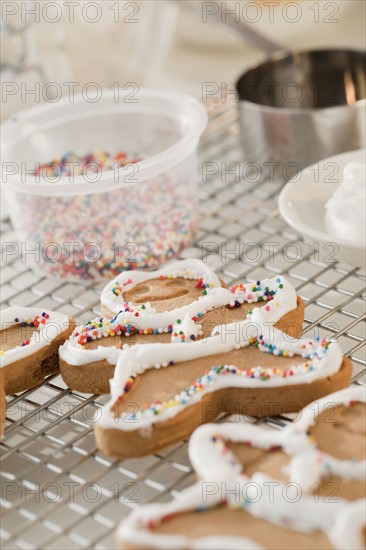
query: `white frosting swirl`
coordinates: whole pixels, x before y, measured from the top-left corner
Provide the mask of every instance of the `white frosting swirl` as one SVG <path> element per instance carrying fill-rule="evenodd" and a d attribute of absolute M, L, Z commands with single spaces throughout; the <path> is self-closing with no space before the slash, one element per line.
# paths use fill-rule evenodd
<path fill-rule="evenodd" d="M 352 162 L 345 167 L 343 175 L 343 180 L 325 206 L 325 222 L 327 230 L 331 235 L 335 235 L 341 238 L 366 245 L 366 211 L 365 207 L 366 195 L 366 166 L 364 163 Z"/>

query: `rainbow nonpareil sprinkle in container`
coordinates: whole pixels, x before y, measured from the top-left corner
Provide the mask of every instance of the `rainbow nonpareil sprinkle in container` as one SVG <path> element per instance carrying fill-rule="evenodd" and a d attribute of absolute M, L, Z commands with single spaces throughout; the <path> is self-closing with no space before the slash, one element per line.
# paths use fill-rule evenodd
<path fill-rule="evenodd" d="M 118 169 L 140 161 L 137 155 L 130 157 L 123 151 L 119 151 L 114 153 L 103 151 L 90 152 L 84 155 L 79 155 L 71 151 L 67 151 L 60 159 L 54 159 L 49 162 L 43 164 L 37 163 L 33 173 L 34 177 L 48 177 L 52 183 L 52 178 L 56 183 L 60 176 L 65 176 L 69 178 L 73 178 L 79 176 L 84 176 L 87 180 L 87 174 L 93 174 L 100 173 L 107 170 L 118 170 Z"/>
<path fill-rule="evenodd" d="M 198 174 L 197 169 L 197 145 L 207 122 L 207 114 L 200 102 L 184 94 L 140 89 L 136 95 L 136 103 L 129 102 L 127 93 L 116 102 L 113 92 L 105 90 L 100 101 L 92 105 L 79 95 L 72 104 L 65 100 L 54 104 L 39 106 L 20 114 L 17 119 L 12 118 L 3 125 L 2 154 L 3 159 L 2 180 L 10 216 L 18 235 L 23 256 L 36 270 L 63 280 L 96 280 L 106 277 L 110 278 L 126 269 L 155 268 L 176 255 L 193 240 L 197 219 Z"/>

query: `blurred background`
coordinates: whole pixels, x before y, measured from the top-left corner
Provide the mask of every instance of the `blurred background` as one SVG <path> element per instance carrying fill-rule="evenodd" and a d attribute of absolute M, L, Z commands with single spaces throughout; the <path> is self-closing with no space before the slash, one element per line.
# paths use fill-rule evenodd
<path fill-rule="evenodd" d="M 123 86 L 133 83 L 177 89 L 202 97 L 202 83 L 231 84 L 251 64 L 263 59 L 264 54 L 213 17 L 214 3 L 197 0 L 128 0 L 91 2 L 84 0 L 78 2 L 48 1 L 3 1 L 1 3 L 2 18 L 1 31 L 1 70 L 2 86 L 1 119 L 42 100 L 53 101 L 70 90 L 79 91 L 89 83 L 96 83 L 100 88 Z M 220 1 L 226 11 L 268 37 L 293 49 L 329 47 L 365 48 L 365 0 L 299 0 L 292 2 L 281 0 Z"/>

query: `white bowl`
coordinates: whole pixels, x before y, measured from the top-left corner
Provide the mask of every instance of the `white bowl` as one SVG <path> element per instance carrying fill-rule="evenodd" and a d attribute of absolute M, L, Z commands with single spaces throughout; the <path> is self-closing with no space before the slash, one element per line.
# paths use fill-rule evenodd
<path fill-rule="evenodd" d="M 286 184 L 279 197 L 279 210 L 285 221 L 308 241 L 312 243 L 314 253 L 318 254 L 320 261 L 330 262 L 335 260 L 359 267 L 365 267 L 366 261 L 366 250 L 363 244 L 344 239 L 328 232 L 325 223 L 325 205 L 342 181 L 344 167 L 351 162 L 365 162 L 366 150 L 358 150 L 328 158 L 305 169 Z"/>

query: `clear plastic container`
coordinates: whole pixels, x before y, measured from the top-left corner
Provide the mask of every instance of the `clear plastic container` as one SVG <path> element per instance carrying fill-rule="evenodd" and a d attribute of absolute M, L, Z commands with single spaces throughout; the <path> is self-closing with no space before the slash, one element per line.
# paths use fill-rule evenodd
<path fill-rule="evenodd" d="M 115 91 L 104 91 L 99 102 L 91 103 L 80 95 L 71 102 L 67 99 L 54 104 L 38 106 L 10 119 L 2 126 L 2 184 L 10 216 L 20 241 L 18 250 L 34 269 L 58 278 L 70 280 L 111 278 L 124 269 L 153 268 L 173 257 L 193 239 L 197 218 L 197 148 L 200 137 L 207 123 L 207 114 L 201 103 L 190 96 L 174 92 L 140 89 L 131 98 L 131 91 L 120 93 L 117 102 Z M 92 172 L 86 170 L 82 175 L 72 178 L 58 175 L 50 178 L 44 170 L 37 176 L 33 175 L 38 163 L 47 163 L 71 150 L 83 156 L 91 151 L 126 152 L 127 156 L 142 159 L 136 163 L 117 169 Z"/>

